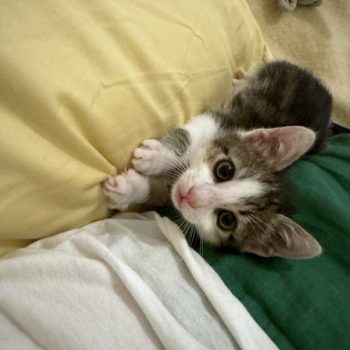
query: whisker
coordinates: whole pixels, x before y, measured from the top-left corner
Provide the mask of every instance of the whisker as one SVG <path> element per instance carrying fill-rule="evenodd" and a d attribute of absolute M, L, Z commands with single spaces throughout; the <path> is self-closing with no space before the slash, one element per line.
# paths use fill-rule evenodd
<path fill-rule="evenodd" d="M 190 238 L 191 234 L 191 233 L 189 229 L 189 225 L 187 221 L 183 221 L 185 222 L 185 226 L 186 236 L 189 236 Z"/>
<path fill-rule="evenodd" d="M 264 231 L 264 229 L 261 225 L 256 219 L 256 216 L 253 214 L 251 214 L 250 217 L 253 222 L 262 230 L 260 231 Z"/>
<path fill-rule="evenodd" d="M 262 233 L 266 232 L 266 230 L 259 222 L 259 221 L 265 225 L 265 223 L 259 218 L 255 215 L 253 214 L 250 216 L 254 223 L 260 228 L 261 232 L 260 234 L 256 232 L 255 228 L 254 227 L 254 232 L 257 237 L 262 237 Z M 272 240 L 270 236 L 267 237 L 270 239 L 271 243 L 272 241 Z M 266 235 L 263 236 L 266 237 Z"/>
<path fill-rule="evenodd" d="M 196 236 L 196 232 L 193 226 L 191 224 L 191 231 L 190 246 L 192 246 L 194 244 Z"/>
<path fill-rule="evenodd" d="M 259 233 L 256 228 L 255 225 L 251 225 L 251 227 L 253 230 L 254 235 L 257 237 L 259 237 Z M 254 218 L 253 221 L 255 224 Z"/>
<path fill-rule="evenodd" d="M 186 237 L 186 232 L 185 223 L 183 220 L 179 222 L 179 225 L 181 229 L 185 235 Z"/>
<path fill-rule="evenodd" d="M 261 223 L 265 225 L 265 223 L 262 219 L 257 216 L 253 214 L 252 214 L 255 218 L 256 219 L 261 222 Z"/>
<path fill-rule="evenodd" d="M 200 246 L 199 252 L 202 257 L 204 257 L 204 246 L 202 237 L 199 235 L 198 234 L 199 238 L 199 242 Z"/>
<path fill-rule="evenodd" d="M 163 172 L 163 174 L 172 178 L 178 179 L 182 174 L 183 173 L 176 172 L 172 170 L 167 170 Z"/>

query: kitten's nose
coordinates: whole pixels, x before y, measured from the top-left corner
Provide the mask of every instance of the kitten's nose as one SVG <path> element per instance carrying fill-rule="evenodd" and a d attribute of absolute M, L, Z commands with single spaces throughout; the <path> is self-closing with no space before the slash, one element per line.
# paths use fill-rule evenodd
<path fill-rule="evenodd" d="M 177 195 L 180 205 L 186 202 L 188 203 L 190 207 L 194 208 L 196 207 L 195 194 L 194 187 L 193 186 L 185 192 L 185 194 L 182 193 L 180 188 L 177 189 Z"/>

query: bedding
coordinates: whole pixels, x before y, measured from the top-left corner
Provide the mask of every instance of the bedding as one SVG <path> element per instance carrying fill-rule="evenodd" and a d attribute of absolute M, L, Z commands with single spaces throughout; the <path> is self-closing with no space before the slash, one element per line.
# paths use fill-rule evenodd
<path fill-rule="evenodd" d="M 21 1 L 0 3 L 0 115 L 1 119 L 0 138 L 0 255 L 37 239 L 102 219 L 109 215 L 100 184 L 108 174 L 122 170 L 127 165 L 133 148 L 144 138 L 157 137 L 170 127 L 181 125 L 191 116 L 215 107 L 222 101 L 236 67 L 247 68 L 272 57 L 244 0 L 218 0 L 205 2 L 163 0 L 161 5 L 156 1 L 126 1 L 118 0 L 55 2 Z M 121 216 L 117 219 L 99 221 L 83 228 L 39 241 L 0 260 L 0 345 L 9 348 L 76 348 L 84 342 L 84 348 L 124 348 L 128 345 L 139 346 L 140 340 L 151 348 L 189 348 L 213 348 L 273 349 L 276 345 L 282 349 L 350 349 L 348 333 L 350 308 L 349 261 L 350 236 L 350 138 L 348 134 L 332 138 L 324 154 L 306 157 L 290 169 L 290 176 L 295 185 L 296 220 L 319 239 L 324 249 L 321 257 L 308 261 L 265 259 L 244 255 L 234 255 L 206 246 L 202 255 L 252 315 L 254 320 L 198 255 L 186 247 L 182 235 L 167 221 L 155 221 L 148 216 Z M 319 67 L 329 67 L 331 75 L 343 90 L 337 98 L 337 117 L 346 115 L 348 101 L 342 75 L 325 60 Z M 324 24 L 321 14 L 331 2 L 326 2 L 321 8 L 308 10 L 306 17 L 318 15 L 315 21 Z M 325 25 L 325 41 L 334 40 L 334 31 Z M 120 314 L 129 332 L 119 328 Z M 298 10 L 291 15 L 291 21 L 300 21 Z M 277 16 L 274 23 L 289 27 Z M 316 50 L 317 59 L 325 57 L 321 51 Z M 336 43 L 346 43 L 340 36 Z M 308 57 L 311 50 L 302 49 Z M 189 309 L 184 311 L 185 299 Z"/>
<path fill-rule="evenodd" d="M 109 175 L 124 169 L 134 148 L 145 138 L 157 138 L 170 128 L 181 125 L 190 117 L 220 104 L 229 88 L 233 74 L 239 66 L 247 68 L 271 57 L 252 14 L 244 0 L 210 0 L 203 3 L 197 0 L 168 0 L 156 1 L 100 0 L 47 1 L 28 0 L 24 1 L 1 1 L 0 6 L 0 124 L 0 255 L 16 247 L 25 245 L 36 239 L 78 227 L 109 215 L 100 183 Z"/>
<path fill-rule="evenodd" d="M 5 349 L 139 349 L 202 350 L 209 349 L 276 350 L 276 346 L 255 322 L 244 307 L 229 291 L 214 271 L 194 250 L 190 249 L 181 231 L 173 222 L 154 213 L 142 214 L 121 214 L 112 219 L 103 220 L 63 234 L 43 239 L 0 260 L 0 348 Z"/>
<path fill-rule="evenodd" d="M 265 259 L 250 255 L 232 254 L 206 245 L 201 253 L 202 257 L 188 247 L 183 234 L 171 223 L 152 214 L 119 214 L 114 219 L 100 221 L 70 232 L 41 240 L 0 260 L 0 339 L 8 348 L 25 349 L 48 347 L 55 343 L 55 348 L 93 348 L 97 346 L 127 348 L 141 341 L 150 348 L 160 348 L 174 344 L 179 348 L 194 348 L 198 345 L 208 348 L 234 348 L 267 349 L 277 347 L 281 349 L 346 349 L 350 346 L 348 332 L 350 325 L 349 312 L 350 281 L 349 277 L 350 225 L 349 209 L 350 205 L 350 134 L 341 134 L 330 139 L 324 152 L 318 155 L 307 156 L 289 169 L 289 177 L 294 184 L 295 220 L 308 229 L 323 245 L 323 254 L 318 258 L 300 261 L 275 258 Z M 235 297 L 230 294 L 204 260 L 212 266 Z M 127 334 L 120 322 L 120 314 L 130 330 Z M 159 302 L 165 307 L 159 315 Z M 175 343 L 173 337 L 175 333 L 180 335 Z"/>

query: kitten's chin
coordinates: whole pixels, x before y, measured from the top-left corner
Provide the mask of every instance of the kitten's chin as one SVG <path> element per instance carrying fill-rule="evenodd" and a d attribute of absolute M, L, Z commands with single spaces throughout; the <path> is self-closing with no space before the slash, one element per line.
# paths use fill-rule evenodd
<path fill-rule="evenodd" d="M 204 213 L 196 212 L 196 210 L 185 204 L 180 207 L 182 208 L 176 207 L 186 221 L 195 226 L 197 232 L 201 239 L 206 242 L 212 245 L 217 246 L 222 245 L 222 241 L 220 237 L 215 234 L 215 228 L 213 228 L 210 219 L 210 213 Z"/>
<path fill-rule="evenodd" d="M 199 228 L 197 228 L 197 231 L 201 239 L 206 242 L 214 246 L 221 246 L 222 244 L 222 242 L 219 236 L 215 235 L 216 234 L 211 231 L 202 230 Z"/>
<path fill-rule="evenodd" d="M 185 220 L 189 222 L 191 224 L 196 226 L 197 227 L 199 222 L 193 209 L 186 203 L 185 203 L 180 206 L 175 204 L 174 204 L 176 208 L 181 214 Z"/>

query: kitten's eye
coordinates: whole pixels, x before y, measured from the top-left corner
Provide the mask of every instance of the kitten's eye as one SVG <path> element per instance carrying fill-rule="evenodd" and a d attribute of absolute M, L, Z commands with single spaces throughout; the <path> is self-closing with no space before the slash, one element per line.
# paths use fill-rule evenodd
<path fill-rule="evenodd" d="M 230 230 L 234 228 L 236 226 L 237 222 L 235 215 L 230 211 L 224 210 L 220 210 L 217 215 L 217 225 L 220 229 L 225 230 Z"/>
<path fill-rule="evenodd" d="M 220 182 L 227 181 L 233 178 L 235 172 L 235 168 L 232 162 L 228 160 L 223 160 L 218 162 L 215 166 L 214 171 L 216 179 Z"/>

